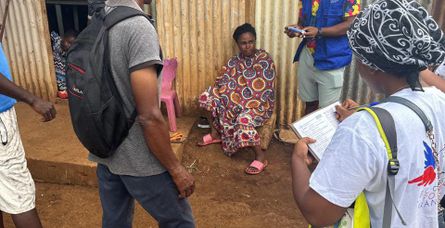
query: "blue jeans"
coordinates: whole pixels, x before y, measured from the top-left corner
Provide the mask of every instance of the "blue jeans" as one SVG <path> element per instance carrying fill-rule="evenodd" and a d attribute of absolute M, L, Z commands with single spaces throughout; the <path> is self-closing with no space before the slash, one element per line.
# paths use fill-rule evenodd
<path fill-rule="evenodd" d="M 103 210 L 102 223 L 102 228 L 131 228 L 132 224 L 134 209 L 134 200 L 137 200 L 146 211 L 157 220 L 160 228 L 168 228 L 172 227 L 185 228 L 195 228 L 191 207 L 186 199 L 179 199 L 179 194 L 177 188 L 168 172 L 159 175 L 144 177 L 139 177 L 119 175 L 112 174 L 106 166 L 98 164 L 97 169 L 97 173 L 99 185 L 99 192 Z"/>

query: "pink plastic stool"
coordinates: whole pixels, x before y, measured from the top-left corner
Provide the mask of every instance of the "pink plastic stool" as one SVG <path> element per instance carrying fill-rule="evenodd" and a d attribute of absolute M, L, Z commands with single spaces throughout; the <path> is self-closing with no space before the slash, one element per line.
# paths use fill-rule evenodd
<path fill-rule="evenodd" d="M 177 130 L 176 121 L 176 117 L 180 117 L 181 113 L 181 109 L 176 91 L 172 88 L 172 84 L 176 76 L 177 67 L 178 63 L 176 57 L 171 59 L 165 59 L 163 68 L 162 73 L 162 80 L 161 101 L 166 105 L 170 130 L 171 132 L 175 132 Z"/>

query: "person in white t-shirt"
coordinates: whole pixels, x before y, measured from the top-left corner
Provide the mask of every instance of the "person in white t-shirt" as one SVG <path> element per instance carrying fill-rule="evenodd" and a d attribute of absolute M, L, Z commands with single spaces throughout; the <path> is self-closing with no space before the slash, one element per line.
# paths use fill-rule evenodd
<path fill-rule="evenodd" d="M 418 105 L 432 122 L 436 144 L 434 147 L 426 134 L 422 121 L 413 111 L 402 105 L 394 103 L 381 103 L 376 106 L 390 112 L 394 119 L 396 127 L 398 144 L 398 158 L 400 162 L 400 169 L 395 178 L 394 202 L 407 225 L 402 225 L 401 218 L 393 211 L 390 227 L 438 227 L 438 204 L 444 193 L 443 159 L 445 144 L 445 94 L 435 88 L 422 88 L 419 79 L 419 73 L 431 65 L 440 63 L 445 57 L 445 41 L 442 31 L 422 6 L 413 0 L 377 0 L 357 16 L 348 33 L 352 49 L 356 57 L 360 60 L 358 65 L 360 74 L 374 92 L 403 97 Z M 308 153 L 308 144 L 315 142 L 309 138 L 302 139 L 296 144 L 292 157 L 292 179 L 294 198 L 303 215 L 309 223 L 315 226 L 328 226 L 337 222 L 362 191 L 365 193 L 370 212 L 371 227 L 382 227 L 386 192 L 388 159 L 384 143 L 370 114 L 366 112 L 357 112 L 342 121 L 325 153 L 312 175 L 306 165 L 314 163 Z M 345 107 L 337 106 L 338 114 L 345 114 L 350 106 L 357 106 L 352 102 L 346 102 Z M 439 155 L 434 157 L 435 148 Z"/>

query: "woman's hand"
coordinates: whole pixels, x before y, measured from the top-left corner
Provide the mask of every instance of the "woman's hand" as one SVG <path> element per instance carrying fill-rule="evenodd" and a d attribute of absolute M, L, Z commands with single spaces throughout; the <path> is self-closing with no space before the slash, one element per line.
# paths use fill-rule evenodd
<path fill-rule="evenodd" d="M 309 152 L 309 148 L 308 145 L 316 142 L 317 141 L 311 138 L 306 137 L 301 139 L 295 144 L 292 157 L 295 158 L 304 160 L 307 165 L 310 166 L 314 164 L 316 160 L 315 159 L 312 155 L 307 152 Z"/>
<path fill-rule="evenodd" d="M 350 99 L 346 99 L 341 105 L 336 106 L 336 118 L 341 122 L 345 119 L 351 115 L 356 112 L 356 108 L 360 107 L 359 106 L 359 104 L 354 101 Z"/>

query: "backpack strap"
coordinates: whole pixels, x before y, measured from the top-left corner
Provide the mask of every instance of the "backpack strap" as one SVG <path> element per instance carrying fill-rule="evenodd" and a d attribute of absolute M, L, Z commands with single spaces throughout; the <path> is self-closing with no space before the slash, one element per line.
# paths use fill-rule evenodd
<path fill-rule="evenodd" d="M 400 104 L 405 106 L 409 108 L 419 116 L 419 117 L 422 121 L 425 127 L 426 132 L 432 132 L 433 128 L 433 126 L 431 122 L 422 110 L 415 104 L 409 100 L 401 97 L 395 96 L 391 96 L 381 101 L 384 102 L 392 102 Z"/>
<path fill-rule="evenodd" d="M 108 32 L 113 26 L 126 19 L 131 18 L 137 16 L 142 16 L 146 18 L 151 22 L 150 18 L 143 12 L 134 8 L 125 6 L 116 6 L 111 12 L 107 14 L 103 20 L 104 28 L 105 26 L 104 33 L 105 31 L 104 38 L 104 42 L 105 48 L 104 55 L 104 59 L 106 70 L 111 71 L 109 67 L 110 63 L 109 49 L 108 44 Z M 123 100 L 117 88 L 113 77 L 105 77 L 108 83 L 112 92 L 122 105 L 123 104 Z M 130 115 L 129 119 L 132 121 L 137 117 L 137 112 L 136 107 Z M 102 13 L 105 14 L 105 9 L 102 9 Z"/>
<path fill-rule="evenodd" d="M 397 142 L 397 137 L 394 120 L 390 113 L 384 109 L 375 107 L 371 107 L 367 108 L 361 108 L 357 111 L 361 111 L 363 110 L 368 112 L 373 118 L 377 126 L 379 132 L 384 142 L 387 153 L 388 160 L 388 164 L 387 168 L 388 174 L 393 176 L 397 174 L 400 168 L 400 164 L 397 158 L 398 153 Z"/>
<path fill-rule="evenodd" d="M 108 14 L 107 14 L 104 20 L 104 24 L 107 30 L 113 27 L 113 26 L 126 19 L 137 16 L 142 16 L 146 18 L 150 21 L 150 18 L 143 12 L 134 8 L 125 6 L 119 6 L 115 8 Z"/>
<path fill-rule="evenodd" d="M 388 111 L 384 109 L 375 107 L 365 107 L 358 110 L 359 111 L 367 111 L 373 118 L 376 124 L 379 133 L 381 137 L 384 142 L 387 153 L 388 161 L 387 172 L 388 172 L 384 211 L 383 226 L 381 227 L 391 227 L 392 213 L 392 207 L 396 210 L 398 216 L 403 224 L 407 225 L 394 201 L 395 183 L 395 175 L 399 172 L 400 164 L 397 158 L 397 137 L 394 119 Z"/>

